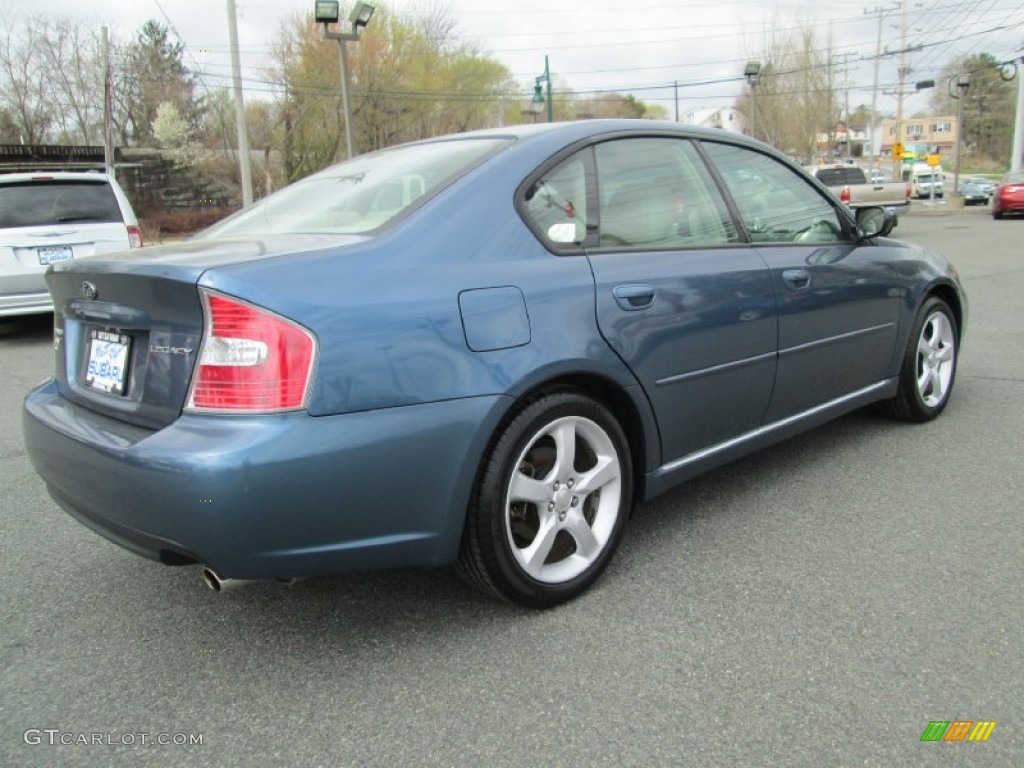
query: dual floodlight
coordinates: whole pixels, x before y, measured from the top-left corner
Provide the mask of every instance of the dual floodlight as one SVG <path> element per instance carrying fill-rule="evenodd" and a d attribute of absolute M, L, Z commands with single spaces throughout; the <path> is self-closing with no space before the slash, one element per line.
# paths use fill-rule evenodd
<path fill-rule="evenodd" d="M 354 149 L 351 106 L 349 100 L 349 76 L 346 43 L 360 41 L 360 27 L 365 28 L 374 14 L 375 6 L 370 3 L 359 1 L 355 2 L 348 17 L 353 29 L 349 32 L 328 29 L 329 25 L 339 23 L 339 2 L 335 0 L 315 0 L 315 22 L 323 25 L 323 38 L 338 41 L 341 81 L 341 92 L 344 110 L 347 156 L 350 160 L 354 155 Z"/>
<path fill-rule="evenodd" d="M 338 0 L 315 0 L 315 23 L 331 24 L 339 22 L 340 14 Z M 355 28 L 367 26 L 375 11 L 375 6 L 365 2 L 356 2 L 353 7 L 349 16 L 349 20 Z"/>

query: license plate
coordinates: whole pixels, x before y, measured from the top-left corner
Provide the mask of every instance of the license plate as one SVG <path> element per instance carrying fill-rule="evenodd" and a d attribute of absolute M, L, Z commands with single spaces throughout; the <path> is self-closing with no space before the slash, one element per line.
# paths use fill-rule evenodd
<path fill-rule="evenodd" d="M 73 259 L 72 247 L 63 246 L 61 247 L 55 247 L 37 248 L 37 254 L 40 265 L 48 265 Z"/>
<path fill-rule="evenodd" d="M 124 394 L 127 375 L 127 366 L 131 337 L 120 333 L 93 330 L 90 334 L 89 351 L 85 380 L 88 386 L 107 393 Z"/>

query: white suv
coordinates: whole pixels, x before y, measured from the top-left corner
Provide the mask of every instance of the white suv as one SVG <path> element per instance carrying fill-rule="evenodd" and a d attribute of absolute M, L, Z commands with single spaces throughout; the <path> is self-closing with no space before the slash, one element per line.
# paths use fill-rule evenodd
<path fill-rule="evenodd" d="M 44 274 L 49 264 L 116 251 L 142 247 L 141 230 L 128 200 L 114 179 L 104 172 L 38 172 L 0 174 L 0 316 L 52 312 L 53 305 L 44 281 Z"/>

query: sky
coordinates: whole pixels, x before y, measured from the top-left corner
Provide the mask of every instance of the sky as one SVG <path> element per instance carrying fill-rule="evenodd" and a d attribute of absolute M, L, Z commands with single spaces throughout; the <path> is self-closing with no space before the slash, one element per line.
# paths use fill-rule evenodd
<path fill-rule="evenodd" d="M 386 5 L 398 12 L 415 12 L 426 7 L 446 7 L 459 35 L 506 65 L 528 95 L 535 77 L 543 73 L 546 54 L 555 86 L 566 85 L 578 93 L 614 90 L 665 108 L 670 118 L 694 109 L 729 106 L 741 91 L 744 62 L 757 57 L 768 29 L 813 26 L 823 46 L 831 39 L 837 65 L 836 80 L 848 85 L 850 105 L 870 104 L 881 15 L 881 51 L 901 49 L 901 14 L 898 0 L 870 0 L 862 4 L 836 0 L 766 2 L 760 0 L 392 0 Z M 150 17 L 161 22 L 185 45 L 187 66 L 200 73 L 208 87 L 230 86 L 227 0 L 51 0 L 40 6 L 28 0 L 0 0 L 0 19 L 46 10 L 47 14 L 72 17 L 87 26 L 109 25 L 122 38 L 128 38 Z M 922 48 L 908 55 L 909 82 L 937 77 L 950 58 L 987 51 L 1003 62 L 1024 57 L 1024 4 L 1019 0 L 906 0 L 906 46 Z M 247 100 L 272 97 L 265 82 L 271 44 L 283 22 L 296 12 L 312 16 L 314 0 L 236 0 L 242 73 Z M 895 97 L 883 92 L 897 89 L 899 56 L 880 58 L 878 109 L 895 113 Z M 906 97 L 904 112 L 928 111 L 927 90 Z"/>

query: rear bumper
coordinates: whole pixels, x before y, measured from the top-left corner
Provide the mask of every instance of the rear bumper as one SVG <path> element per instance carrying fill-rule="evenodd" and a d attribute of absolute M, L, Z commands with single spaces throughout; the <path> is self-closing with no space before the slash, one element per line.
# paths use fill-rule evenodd
<path fill-rule="evenodd" d="M 75 405 L 60 396 L 52 380 L 30 394 L 24 403 L 23 428 L 30 458 L 54 499 L 81 522 L 116 543 L 139 554 L 168 563 L 204 562 L 231 579 L 275 579 L 323 575 L 353 570 L 442 565 L 455 561 L 476 464 L 503 409 L 502 397 L 482 397 L 328 417 L 312 417 L 305 413 L 246 416 L 185 415 L 158 432 L 129 426 Z"/>
<path fill-rule="evenodd" d="M 910 200 L 900 204 L 885 204 L 865 202 L 858 202 L 852 203 L 848 206 L 855 212 L 860 208 L 882 207 L 897 216 L 908 211 L 911 206 Z"/>
<path fill-rule="evenodd" d="M 0 317 L 51 312 L 53 311 L 52 297 L 48 291 L 44 290 L 39 292 L 8 294 L 0 293 Z"/>

